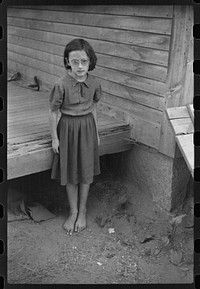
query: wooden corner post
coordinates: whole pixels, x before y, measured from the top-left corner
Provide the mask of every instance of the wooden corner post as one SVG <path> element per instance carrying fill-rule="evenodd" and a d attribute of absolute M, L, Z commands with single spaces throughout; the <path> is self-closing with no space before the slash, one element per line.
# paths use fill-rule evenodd
<path fill-rule="evenodd" d="M 168 63 L 168 71 L 166 85 L 165 107 L 163 111 L 159 149 L 160 152 L 171 157 L 175 157 L 175 151 L 176 147 L 175 142 L 175 137 L 172 129 L 166 115 L 166 109 L 170 107 L 175 107 L 183 105 L 183 102 L 192 103 L 192 93 L 188 95 L 188 99 L 184 100 L 185 96 L 184 90 L 186 89 L 185 84 L 186 78 L 192 81 L 193 73 L 186 74 L 187 68 L 188 60 L 191 54 L 192 40 L 193 16 L 193 6 L 180 5 L 182 6 L 174 6 L 173 15 L 172 31 L 171 36 L 170 49 Z"/>

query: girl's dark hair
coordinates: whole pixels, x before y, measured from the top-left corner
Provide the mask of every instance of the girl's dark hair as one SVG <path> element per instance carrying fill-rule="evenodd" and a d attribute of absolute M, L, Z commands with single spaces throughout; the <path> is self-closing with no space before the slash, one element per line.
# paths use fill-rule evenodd
<path fill-rule="evenodd" d="M 78 38 L 80 39 L 75 39 L 68 43 L 65 48 L 64 53 L 64 64 L 67 70 L 71 68 L 71 66 L 69 66 L 67 61 L 69 57 L 69 53 L 73 51 L 82 50 L 84 50 L 86 53 L 90 61 L 89 67 L 88 71 L 92 71 L 95 67 L 96 66 L 97 58 L 93 49 L 89 43 L 86 40 L 82 39 Z"/>

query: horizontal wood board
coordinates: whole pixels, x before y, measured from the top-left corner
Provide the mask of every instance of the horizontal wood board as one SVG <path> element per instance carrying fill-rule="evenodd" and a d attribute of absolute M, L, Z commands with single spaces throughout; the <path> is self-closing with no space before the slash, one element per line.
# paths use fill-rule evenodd
<path fill-rule="evenodd" d="M 168 118 L 169 122 L 170 122 L 173 129 L 175 135 L 175 139 L 182 154 L 184 158 L 189 170 L 193 177 L 194 167 L 194 151 L 193 138 L 194 128 L 193 121 L 191 118 L 193 109 L 191 104 L 187 106 L 189 107 L 185 106 L 173 108 L 168 108 L 166 111 Z"/>

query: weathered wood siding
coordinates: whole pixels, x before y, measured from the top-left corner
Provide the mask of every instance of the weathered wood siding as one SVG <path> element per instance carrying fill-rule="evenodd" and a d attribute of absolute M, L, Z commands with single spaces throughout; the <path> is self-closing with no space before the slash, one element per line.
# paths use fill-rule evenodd
<path fill-rule="evenodd" d="M 57 77 L 61 76 L 64 72 L 63 61 L 63 53 L 65 45 L 74 38 L 84 38 L 90 42 L 97 54 L 98 60 L 98 65 L 92 73 L 101 80 L 103 91 L 103 98 L 99 106 L 104 111 L 118 118 L 125 119 L 132 127 L 132 137 L 138 141 L 165 153 L 160 141 L 162 134 L 161 128 L 166 101 L 167 85 L 170 50 L 172 37 L 172 27 L 174 12 L 174 6 L 136 6 L 131 6 L 24 6 L 8 7 L 8 69 L 15 71 L 20 71 L 25 78 L 32 79 L 36 74 L 44 85 L 52 85 Z M 171 152 L 165 152 L 170 156 Z"/>

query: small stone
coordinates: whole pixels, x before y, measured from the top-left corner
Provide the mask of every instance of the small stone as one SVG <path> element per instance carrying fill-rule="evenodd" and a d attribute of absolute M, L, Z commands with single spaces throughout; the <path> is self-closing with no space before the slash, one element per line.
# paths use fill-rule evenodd
<path fill-rule="evenodd" d="M 111 234 L 115 233 L 115 232 L 114 228 L 109 228 L 108 230 L 109 234 Z"/>
<path fill-rule="evenodd" d="M 157 248 L 154 250 L 154 255 L 157 256 L 160 252 L 161 250 Z"/>
<path fill-rule="evenodd" d="M 190 269 L 187 267 L 182 267 L 181 270 L 184 271 L 188 271 Z"/>
<path fill-rule="evenodd" d="M 161 240 L 164 244 L 166 247 L 169 243 L 169 238 L 167 236 L 163 236 L 162 238 L 161 236 Z"/>
<path fill-rule="evenodd" d="M 98 265 L 101 266 L 102 266 L 102 263 L 101 262 L 97 262 Z"/>
<path fill-rule="evenodd" d="M 181 263 L 182 259 L 182 252 L 174 251 L 176 250 L 171 249 L 170 252 L 170 259 L 171 263 L 174 263 L 172 264 L 177 265 Z"/>

